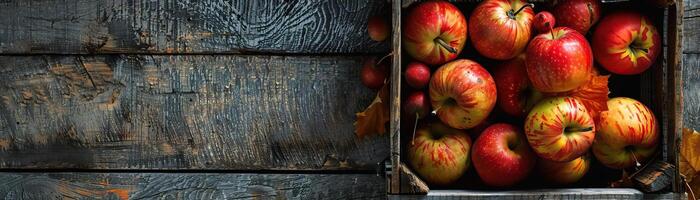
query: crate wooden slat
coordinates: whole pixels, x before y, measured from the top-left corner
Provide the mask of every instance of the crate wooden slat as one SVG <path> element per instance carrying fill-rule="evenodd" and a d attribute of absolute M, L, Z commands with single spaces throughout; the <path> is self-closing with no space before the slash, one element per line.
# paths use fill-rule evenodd
<path fill-rule="evenodd" d="M 0 53 L 25 54 L 38 54 L 43 53 L 58 54 L 113 53 L 229 53 L 252 52 L 295 53 L 375 53 L 387 51 L 389 47 L 387 43 L 374 42 L 367 37 L 366 24 L 367 17 L 380 13 L 386 2 L 369 0 L 287 1 L 280 0 L 212 1 L 142 0 L 68 0 L 64 1 L 46 0 L 0 0 Z"/>
<path fill-rule="evenodd" d="M 372 174 L 244 174 L 222 173 L 185 173 L 181 174 L 165 173 L 0 173 L 0 198 L 9 200 L 20 199 L 49 199 L 53 198 L 64 199 L 146 199 L 275 199 L 382 199 L 387 197 L 384 191 L 376 189 L 385 187 L 386 182 L 382 178 Z"/>
<path fill-rule="evenodd" d="M 387 138 L 378 136 L 358 140 L 353 132 L 354 113 L 366 107 L 374 97 L 373 91 L 362 86 L 358 77 L 364 56 L 327 56 L 199 55 L 173 56 L 163 55 L 103 56 L 0 56 L 0 155 L 0 168 L 159 169 L 312 170 L 374 170 L 377 162 L 382 161 L 389 153 Z"/>
<path fill-rule="evenodd" d="M 683 109 L 685 114 L 683 115 L 684 119 L 683 123 L 685 127 L 691 128 L 696 130 L 700 130 L 700 2 L 695 0 L 685 0 L 684 8 L 685 12 L 683 16 L 683 53 L 682 62 L 684 66 L 683 73 L 683 79 L 684 105 Z"/>
<path fill-rule="evenodd" d="M 678 147 L 683 120 L 683 81 L 681 76 L 683 72 L 683 66 L 680 65 L 683 22 L 683 2 L 678 1 L 669 5 L 662 3 L 656 5 L 668 5 L 666 8 L 645 8 L 659 10 L 663 13 L 654 13 L 654 20 L 664 25 L 657 27 L 663 36 L 664 54 L 660 56 L 654 68 L 638 78 L 642 81 L 640 90 L 641 94 L 640 100 L 650 105 L 659 119 L 663 136 L 663 147 L 659 150 L 662 154 L 662 159 L 677 166 Z M 407 194 L 413 194 L 427 192 L 420 186 L 426 184 L 401 162 L 400 148 L 392 146 L 400 146 L 400 129 L 395 137 L 391 137 L 392 149 L 392 163 L 396 163 L 392 169 L 393 173 L 389 181 L 392 186 L 397 183 L 397 187 L 389 191 L 393 197 L 406 197 L 419 199 L 437 197 L 449 199 L 454 198 L 480 199 L 486 195 L 493 195 L 497 198 L 518 198 L 520 194 L 527 198 L 527 192 L 517 191 L 513 192 L 461 190 L 448 191 L 442 190 L 428 190 L 426 196 L 416 195 L 412 196 Z M 536 192 L 551 192 L 552 198 L 575 198 L 596 197 L 612 199 L 628 198 L 632 199 L 682 196 L 684 190 L 681 186 L 680 175 L 674 170 L 673 175 L 672 193 L 665 195 L 650 196 L 634 189 L 609 189 L 605 188 L 593 189 L 589 188 L 581 189 L 574 188 L 570 189 L 546 189 Z M 392 3 L 392 12 L 396 15 L 416 1 L 412 0 L 398 0 L 401 4 Z M 585 192 L 576 197 L 577 191 L 596 191 L 598 196 L 585 196 Z M 398 62 L 394 62 L 392 67 L 401 69 L 402 65 L 400 58 Z M 393 47 L 395 52 L 403 49 L 395 43 Z M 400 121 L 396 120 L 392 127 L 400 128 Z M 394 34 L 393 37 L 400 40 L 401 34 Z M 392 84 L 401 89 L 401 82 Z M 459 1 L 459 3 L 472 2 L 477 1 Z M 400 96 L 393 96 L 396 98 L 400 100 Z M 613 196 L 604 196 L 609 193 Z M 406 181 L 414 181 L 407 184 Z M 633 191 L 619 193 L 621 191 Z M 400 19 L 392 19 L 396 21 Z"/>

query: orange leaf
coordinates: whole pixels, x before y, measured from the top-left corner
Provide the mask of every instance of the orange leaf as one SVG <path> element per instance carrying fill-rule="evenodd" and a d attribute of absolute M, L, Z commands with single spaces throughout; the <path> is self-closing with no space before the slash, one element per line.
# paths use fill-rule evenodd
<path fill-rule="evenodd" d="M 386 133 L 385 123 L 390 120 L 389 112 L 388 99 L 388 88 L 386 83 L 379 91 L 377 95 L 371 104 L 362 112 L 356 113 L 356 120 L 354 124 L 355 128 L 355 133 L 357 137 L 361 138 L 375 134 L 384 135 L 382 134 Z"/>
<path fill-rule="evenodd" d="M 607 104 L 609 91 L 608 85 L 608 81 L 609 75 L 605 76 L 594 73 L 589 80 L 588 83 L 574 90 L 560 93 L 551 93 L 546 96 L 571 96 L 579 100 L 587 109 L 591 115 L 591 116 L 596 122 L 600 112 L 608 110 Z"/>
<path fill-rule="evenodd" d="M 680 146 L 680 157 L 679 166 L 681 174 L 685 177 L 686 181 L 691 184 L 691 187 L 697 195 L 700 191 L 697 190 L 700 189 L 700 173 L 698 173 L 700 170 L 700 134 L 699 132 L 686 128 L 683 131 L 682 142 Z"/>

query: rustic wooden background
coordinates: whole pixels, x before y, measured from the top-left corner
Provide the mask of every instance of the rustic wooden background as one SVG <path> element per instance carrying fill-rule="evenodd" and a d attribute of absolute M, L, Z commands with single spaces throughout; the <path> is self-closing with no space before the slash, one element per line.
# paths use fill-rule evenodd
<path fill-rule="evenodd" d="M 368 16 L 384 12 L 386 2 L 369 0 L 254 1 L 216 2 L 203 1 L 149 0 L 0 0 L 0 119 L 0 197 L 7 199 L 42 197 L 64 198 L 103 197 L 108 199 L 141 198 L 289 198 L 385 198 L 386 181 L 374 173 L 375 165 L 390 155 L 387 137 L 356 139 L 352 132 L 353 114 L 371 102 L 372 92 L 360 86 L 358 75 L 362 59 L 388 51 L 389 44 L 372 42 L 366 35 L 366 20 Z M 700 1 L 685 0 L 683 38 L 684 126 L 700 129 Z"/>

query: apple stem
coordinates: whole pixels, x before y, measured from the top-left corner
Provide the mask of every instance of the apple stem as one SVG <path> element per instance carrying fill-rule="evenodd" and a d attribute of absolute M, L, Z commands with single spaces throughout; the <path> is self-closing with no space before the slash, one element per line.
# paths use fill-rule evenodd
<path fill-rule="evenodd" d="M 692 196 L 692 199 L 698 199 L 695 196 L 694 192 L 693 192 L 692 188 L 686 180 L 685 176 L 681 174 L 681 176 L 683 180 L 682 182 L 683 182 L 686 187 L 686 191 L 688 191 L 690 195 L 691 198 Z"/>
<path fill-rule="evenodd" d="M 529 7 L 534 8 L 534 4 L 531 3 L 527 3 L 521 7 L 516 11 L 512 14 L 511 18 L 515 18 L 515 15 L 516 17 L 518 13 L 522 11 L 525 7 Z"/>
<path fill-rule="evenodd" d="M 553 28 L 549 23 L 550 22 L 546 22 L 545 25 L 549 27 L 551 36 L 552 36 L 552 39 L 555 39 L 555 37 L 554 33 Z"/>
<path fill-rule="evenodd" d="M 419 117 L 419 113 L 417 111 L 416 113 L 415 120 L 413 130 L 413 137 L 412 135 L 411 145 L 414 145 L 415 137 L 417 126 L 418 121 Z"/>
<path fill-rule="evenodd" d="M 636 166 L 636 167 L 640 167 L 641 165 L 638 161 L 638 160 L 634 152 L 635 151 L 630 151 L 634 160 L 635 160 Z"/>
<path fill-rule="evenodd" d="M 457 51 L 456 49 L 452 47 L 443 40 L 440 38 L 438 37 L 434 39 L 435 43 L 436 41 L 437 43 L 448 51 L 452 53 L 457 53 Z"/>
<path fill-rule="evenodd" d="M 376 66 L 377 64 L 377 66 L 381 63 L 387 58 L 391 56 L 393 56 L 393 52 L 394 51 L 390 52 L 386 55 L 377 61 Z"/>

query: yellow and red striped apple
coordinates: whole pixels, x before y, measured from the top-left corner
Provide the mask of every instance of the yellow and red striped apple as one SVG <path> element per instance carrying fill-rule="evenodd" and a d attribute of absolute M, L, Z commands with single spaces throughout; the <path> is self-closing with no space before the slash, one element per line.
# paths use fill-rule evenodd
<path fill-rule="evenodd" d="M 459 9 L 449 2 L 443 1 L 428 1 L 419 4 L 411 11 L 404 21 L 403 28 L 403 46 L 407 53 L 415 59 L 430 65 L 437 65 L 445 63 L 456 58 L 463 48 L 467 39 L 467 21 Z"/>
<path fill-rule="evenodd" d="M 593 53 L 585 37 L 579 33 L 572 29 L 564 27 L 557 27 L 551 31 L 540 34 L 531 40 L 527 47 L 526 54 L 526 67 L 528 76 L 533 86 L 540 92 L 563 92 L 572 90 L 586 83 L 589 79 L 593 65 Z"/>
<path fill-rule="evenodd" d="M 587 173 L 590 168 L 591 162 L 591 154 L 586 154 L 582 156 L 571 161 L 565 162 L 561 162 L 551 161 L 546 159 L 542 159 L 538 160 L 537 167 L 540 175 L 544 177 L 547 181 L 559 184 L 569 184 L 574 183 L 578 181 Z"/>
<path fill-rule="evenodd" d="M 592 42 L 595 57 L 596 61 L 609 71 L 617 74 L 628 75 L 639 74 L 646 70 L 653 64 L 660 53 L 661 43 L 660 36 L 656 29 L 648 18 L 637 13 L 628 11 L 624 11 L 611 14 L 603 18 L 597 27 L 593 35 Z"/>
<path fill-rule="evenodd" d="M 434 73 L 429 85 L 429 91 L 432 105 L 439 119 L 451 127 L 458 129 L 468 129 L 476 126 L 488 117 L 494 106 L 496 101 L 496 85 L 491 75 L 479 64 L 473 61 L 466 59 L 459 59 L 443 65 Z"/>
<path fill-rule="evenodd" d="M 655 151 L 657 147 L 659 138 L 659 132 L 657 122 L 655 117 L 651 110 L 638 101 L 630 98 L 622 97 L 611 98 L 607 103 L 609 110 L 601 112 L 599 120 L 596 139 L 593 145 L 593 152 L 597 159 L 603 164 L 608 167 L 616 169 L 622 169 L 631 167 L 648 159 Z"/>
<path fill-rule="evenodd" d="M 417 130 L 414 142 L 409 148 L 408 153 L 408 159 L 413 169 L 429 183 L 439 185 L 447 185 L 459 179 L 467 170 L 469 166 L 469 152 L 471 145 L 471 140 L 467 134 L 461 130 L 451 128 L 439 122 L 426 125 Z"/>
<path fill-rule="evenodd" d="M 539 157 L 553 161 L 566 162 L 573 160 L 583 155 L 587 152 L 594 140 L 595 136 L 595 124 L 584 105 L 578 100 L 572 97 L 551 97 L 540 101 L 530 112 L 527 117 L 525 123 L 525 132 L 530 145 Z"/>
<path fill-rule="evenodd" d="M 489 58 L 501 60 L 505 60 L 513 58 L 522 52 L 525 48 L 531 36 L 531 24 L 534 17 L 533 4 L 529 4 L 524 0 L 485 0 L 474 9 L 469 20 L 470 37 L 475 49 L 481 54 Z"/>

